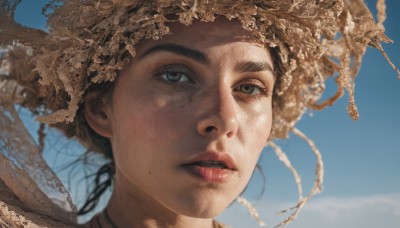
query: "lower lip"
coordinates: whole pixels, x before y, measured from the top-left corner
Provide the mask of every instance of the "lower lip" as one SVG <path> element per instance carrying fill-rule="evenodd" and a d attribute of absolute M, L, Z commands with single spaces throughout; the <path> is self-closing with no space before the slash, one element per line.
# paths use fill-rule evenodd
<path fill-rule="evenodd" d="M 207 182 L 224 182 L 228 180 L 233 174 L 234 171 L 230 169 L 224 169 L 211 167 L 207 167 L 195 165 L 185 165 L 184 168 L 187 171 L 193 176 Z"/>

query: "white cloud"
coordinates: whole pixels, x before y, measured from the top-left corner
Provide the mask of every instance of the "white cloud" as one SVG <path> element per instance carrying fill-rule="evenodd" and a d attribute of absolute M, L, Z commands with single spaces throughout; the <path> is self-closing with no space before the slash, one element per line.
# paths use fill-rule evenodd
<path fill-rule="evenodd" d="M 303 208 L 298 217 L 294 222 L 287 226 L 287 228 L 396 228 L 400 227 L 400 193 L 396 194 L 387 194 L 344 198 L 342 197 L 318 197 L 313 199 Z M 249 218 L 244 210 L 237 205 L 235 205 L 221 216 L 220 220 L 234 227 L 239 228 L 244 227 L 248 228 L 253 227 L 258 227 L 256 223 Z M 273 210 L 286 208 L 288 206 L 278 206 L 273 203 L 268 205 L 258 206 L 259 213 L 263 215 L 268 215 L 263 217 L 269 220 L 267 224 L 271 227 L 284 218 L 276 215 L 271 211 L 271 207 Z"/>
<path fill-rule="evenodd" d="M 300 220 L 292 228 L 306 228 L 320 227 L 327 228 L 333 227 L 348 228 L 396 228 L 400 227 L 400 194 L 390 194 L 386 195 L 377 195 L 361 197 L 343 198 L 321 198 L 314 201 L 311 201 L 309 205 L 305 207 L 298 219 Z"/>

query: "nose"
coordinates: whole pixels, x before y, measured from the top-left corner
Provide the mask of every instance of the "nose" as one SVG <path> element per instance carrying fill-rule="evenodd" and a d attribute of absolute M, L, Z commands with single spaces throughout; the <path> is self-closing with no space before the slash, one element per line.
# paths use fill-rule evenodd
<path fill-rule="evenodd" d="M 202 110 L 203 110 L 202 115 L 197 124 L 197 130 L 199 134 L 203 136 L 217 138 L 226 136 L 227 138 L 231 138 L 237 133 L 238 129 L 238 113 L 235 98 L 232 96 L 231 89 L 219 89 L 215 88 L 215 89 L 207 94 L 201 106 Z"/>

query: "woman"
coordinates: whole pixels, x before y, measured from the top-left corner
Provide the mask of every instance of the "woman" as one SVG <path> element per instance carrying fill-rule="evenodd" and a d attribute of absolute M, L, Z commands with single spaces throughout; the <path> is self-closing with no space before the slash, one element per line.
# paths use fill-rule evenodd
<path fill-rule="evenodd" d="M 86 98 L 86 119 L 93 130 L 102 136 L 110 139 L 116 170 L 114 191 L 106 210 L 119 227 L 173 226 L 192 227 L 211 227 L 211 220 L 198 218 L 214 218 L 242 192 L 251 176 L 262 149 L 266 144 L 272 124 L 272 89 L 275 81 L 272 60 L 267 49 L 242 28 L 240 24 L 218 17 L 213 23 L 195 22 L 189 27 L 181 24 L 174 24 L 170 26 L 172 34 L 158 41 L 151 40 L 137 45 L 135 58 L 120 74 L 115 82 L 112 94 L 106 104 L 97 101 L 98 96 Z M 143 210 L 137 210 L 138 205 L 144 205 Z M 199 35 L 192 31 L 204 31 Z M 133 211 L 128 214 L 122 211 Z"/>
<path fill-rule="evenodd" d="M 5 145 L 13 145 L 4 149 L 2 187 L 11 196 L 0 199 L 28 218 L 31 211 L 73 225 L 75 209 L 64 189 L 50 171 L 34 175 L 30 173 L 33 167 L 48 170 L 39 157 L 31 158 L 42 150 L 43 131 L 39 132 L 39 145 L 30 147 L 31 152 L 22 161 L 15 154 L 27 141 L 10 143 L 17 133 L 16 129 L 24 128 L 11 104 L 19 103 L 39 116 L 39 122 L 58 128 L 66 135 L 79 140 L 90 150 L 105 154 L 112 161 L 99 170 L 96 186 L 79 213 L 84 214 L 92 210 L 102 192 L 114 181 L 112 197 L 104 211 L 93 218 L 87 225 L 91 227 L 212 227 L 223 226 L 212 220 L 236 198 L 250 209 L 249 203 L 239 196 L 248 183 L 263 148 L 268 142 L 294 174 L 299 185 L 299 176 L 272 140 L 286 137 L 291 130 L 303 137 L 294 127 L 306 108 L 320 109 L 332 104 L 347 90 L 350 98 L 348 113 L 355 120 L 358 116 L 353 95 L 353 83 L 367 44 L 382 50 L 379 41 L 390 41 L 382 32 L 383 15 L 376 24 L 362 1 L 347 3 L 340 1 L 310 2 L 228 1 L 85 1 L 64 1 L 62 6 L 57 6 L 57 0 L 48 7 L 55 11 L 49 14 L 50 34 L 21 28 L 11 20 L 14 5 L 7 1 L 2 1 L 3 11 L 8 14 L 1 27 L 3 35 L 0 43 L 8 44 L 17 37 L 22 44 L 33 48 L 17 45 L 11 46 L 2 58 L 8 72 L 2 83 L 4 89 L 2 112 Z M 19 177 L 34 185 L 43 176 L 55 182 L 52 186 L 65 211 L 53 206 L 43 193 L 47 190 L 30 191 L 44 199 L 39 201 L 18 189 L 11 177 L 20 170 Z M 299 201 L 293 213 L 281 225 L 290 222 L 312 195 L 320 191 L 323 174 L 322 160 L 314 147 L 318 158 L 316 182 L 311 192 L 305 199 L 299 186 Z M 322 103 L 317 102 L 324 90 L 324 80 L 335 75 L 339 90 L 333 97 Z M 1 221 L 20 222 L 4 213 Z M 39 202 L 46 202 L 48 209 L 37 210 Z M 35 217 L 31 219 L 40 225 L 48 223 Z M 13 162 L 27 168 L 13 167 Z"/>

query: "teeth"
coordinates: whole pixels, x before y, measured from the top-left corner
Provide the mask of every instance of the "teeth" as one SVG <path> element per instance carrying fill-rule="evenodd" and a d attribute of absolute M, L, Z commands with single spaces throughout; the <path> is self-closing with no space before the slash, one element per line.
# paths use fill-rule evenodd
<path fill-rule="evenodd" d="M 211 167 L 222 168 L 226 168 L 226 166 L 222 163 L 218 161 L 212 160 L 208 160 L 210 161 L 202 161 L 197 163 L 197 165 L 202 166 Z"/>
<path fill-rule="evenodd" d="M 201 163 L 210 164 L 215 164 L 213 165 L 222 164 L 220 162 L 212 160 L 208 161 L 204 161 Z"/>

